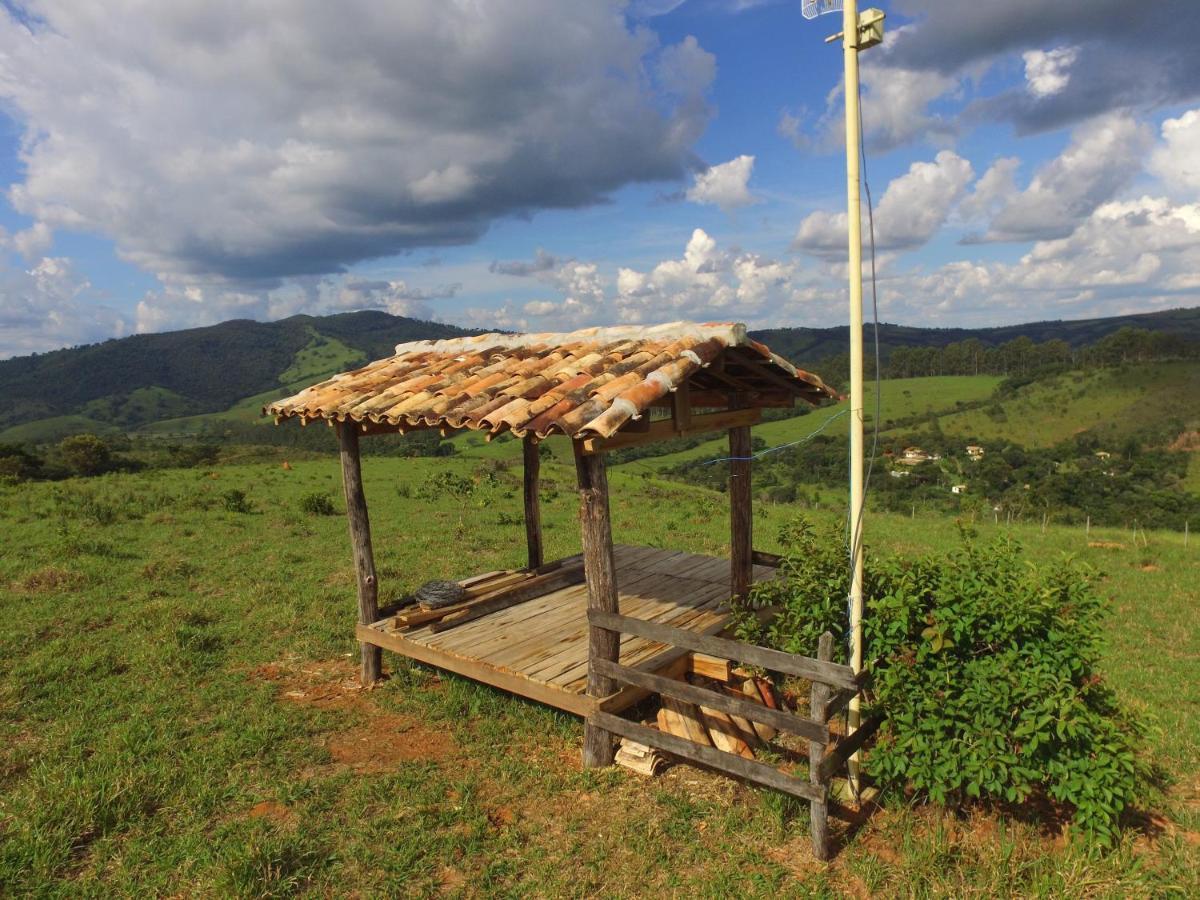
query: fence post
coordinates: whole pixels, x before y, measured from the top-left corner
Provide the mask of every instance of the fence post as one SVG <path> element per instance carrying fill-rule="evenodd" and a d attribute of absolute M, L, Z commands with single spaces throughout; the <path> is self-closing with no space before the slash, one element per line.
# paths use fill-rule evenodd
<path fill-rule="evenodd" d="M 827 861 L 830 857 L 828 835 L 828 803 L 830 778 L 821 774 L 820 765 L 828 745 L 811 740 L 809 746 L 810 768 L 810 781 L 822 794 L 822 799 L 810 801 L 811 836 L 813 853 L 818 860 Z M 811 688 L 810 703 L 810 718 L 822 725 L 827 721 L 826 706 L 830 690 L 827 685 L 814 681 Z M 833 637 L 827 630 L 819 639 L 817 659 L 831 662 Z"/>

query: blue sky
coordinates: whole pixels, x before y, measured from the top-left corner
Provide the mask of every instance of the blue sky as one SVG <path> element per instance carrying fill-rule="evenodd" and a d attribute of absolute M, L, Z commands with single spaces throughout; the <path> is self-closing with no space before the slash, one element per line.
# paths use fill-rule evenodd
<path fill-rule="evenodd" d="M 73 0 L 72 4 L 7 0 L 0 15 L 0 178 L 7 187 L 0 209 L 0 355 L 22 354 L 129 334 L 208 324 L 237 316 L 264 319 L 371 308 L 480 327 L 560 331 L 595 324 L 730 319 L 758 325 L 836 325 L 846 321 L 840 47 L 823 43 L 841 16 L 804 21 L 798 0 L 579 0 L 514 0 L 498 6 L 425 0 L 290 3 L 285 16 L 267 0 L 224 6 L 192 0 Z M 1200 6 L 1188 0 L 1155 0 L 1135 6 L 1110 0 L 977 0 L 886 1 L 888 40 L 862 55 L 868 169 L 876 210 L 881 316 L 908 325 L 965 326 L 1104 315 L 1200 303 L 1200 65 L 1191 37 L 1200 32 Z"/>

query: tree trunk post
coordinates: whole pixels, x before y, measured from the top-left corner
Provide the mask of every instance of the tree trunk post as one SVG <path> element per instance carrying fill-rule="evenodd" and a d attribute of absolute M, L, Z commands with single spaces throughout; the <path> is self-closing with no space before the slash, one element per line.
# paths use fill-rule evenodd
<path fill-rule="evenodd" d="M 809 745 L 810 769 L 810 782 L 824 794 L 820 802 L 814 801 L 810 803 L 810 822 L 813 855 L 819 860 L 826 861 L 830 858 L 828 836 L 828 807 L 829 779 L 820 776 L 820 765 L 826 750 L 826 744 L 813 741 Z M 809 718 L 822 724 L 827 722 L 826 707 L 830 691 L 827 685 L 814 681 L 811 686 Z M 819 639 L 817 659 L 829 662 L 832 658 L 832 634 L 826 630 Z"/>
<path fill-rule="evenodd" d="M 372 548 L 367 507 L 362 482 L 358 432 L 354 422 L 338 423 L 337 429 L 349 529 L 357 578 L 358 615 L 360 624 L 369 625 L 378 620 L 378 586 Z M 361 680 L 365 687 L 374 684 L 381 677 L 381 648 L 361 642 Z"/>
<path fill-rule="evenodd" d="M 544 561 L 539 495 L 540 486 L 539 482 L 540 462 L 539 445 L 531 434 L 527 434 L 523 440 L 524 517 L 527 541 L 528 567 L 534 569 L 541 566 Z"/>
<path fill-rule="evenodd" d="M 751 435 L 749 425 L 729 429 L 730 471 L 728 487 L 731 510 L 731 594 L 736 601 L 745 601 L 748 597 L 753 578 L 752 564 L 752 521 L 751 480 Z"/>
<path fill-rule="evenodd" d="M 580 441 L 573 442 L 580 496 L 580 518 L 584 569 L 588 590 L 588 608 L 619 613 L 616 573 L 613 550 L 606 469 L 603 454 L 586 455 Z M 589 666 L 587 690 L 588 697 L 599 698 L 612 694 L 617 686 L 611 678 L 598 674 L 591 663 L 597 659 L 618 662 L 620 634 L 589 624 Z M 587 720 L 585 724 L 583 755 L 584 768 L 604 767 L 613 764 L 615 749 L 613 735 Z"/>

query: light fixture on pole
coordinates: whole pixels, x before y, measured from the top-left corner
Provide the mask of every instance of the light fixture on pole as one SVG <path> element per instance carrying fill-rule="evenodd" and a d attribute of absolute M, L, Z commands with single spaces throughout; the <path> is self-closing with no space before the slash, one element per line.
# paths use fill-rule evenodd
<path fill-rule="evenodd" d="M 862 264 L 860 178 L 859 51 L 880 44 L 883 38 L 884 12 L 873 8 L 859 13 L 857 0 L 803 0 L 802 13 L 808 19 L 841 10 L 843 17 L 843 31 L 830 37 L 827 43 L 841 38 L 844 52 L 845 135 L 847 186 L 850 358 L 850 489 L 849 493 L 850 587 L 848 600 L 851 631 L 851 666 L 855 672 L 861 671 L 863 659 L 862 623 L 863 611 L 864 428 Z M 859 767 L 856 753 L 849 762 L 850 788 L 855 797 L 859 796 Z M 859 697 L 854 697 L 848 709 L 848 726 L 850 733 L 858 727 L 860 719 Z"/>

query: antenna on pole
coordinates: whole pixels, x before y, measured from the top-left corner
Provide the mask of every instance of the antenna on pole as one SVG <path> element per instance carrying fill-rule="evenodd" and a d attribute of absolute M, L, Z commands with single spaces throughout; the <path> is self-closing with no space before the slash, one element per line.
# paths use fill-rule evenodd
<path fill-rule="evenodd" d="M 842 9 L 842 0 L 803 0 L 802 5 L 802 15 L 807 19 L 813 19 L 823 14 L 835 12 L 840 12 Z"/>
<path fill-rule="evenodd" d="M 802 14 L 807 20 L 838 11 L 843 13 L 843 31 L 828 40 L 842 39 L 844 55 L 845 137 L 847 184 L 850 362 L 850 446 L 849 491 L 850 586 L 848 598 L 851 639 L 851 666 L 857 674 L 863 665 L 863 524 L 865 507 L 864 462 L 863 310 L 862 303 L 862 259 L 860 181 L 859 52 L 882 42 L 884 13 L 877 9 L 868 9 L 859 14 L 857 0 L 802 0 Z M 849 761 L 849 786 L 856 799 L 860 793 L 858 756 L 856 752 Z M 860 719 L 860 698 L 856 695 L 850 702 L 848 712 L 848 729 L 851 733 L 858 728 Z"/>

